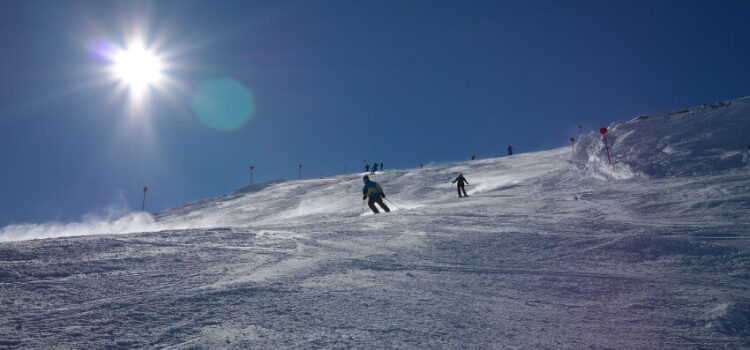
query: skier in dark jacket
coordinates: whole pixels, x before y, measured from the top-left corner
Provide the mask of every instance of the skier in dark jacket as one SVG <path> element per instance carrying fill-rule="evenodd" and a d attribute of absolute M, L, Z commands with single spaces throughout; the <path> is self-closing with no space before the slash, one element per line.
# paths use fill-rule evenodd
<path fill-rule="evenodd" d="M 378 164 L 379 163 L 375 162 L 372 167 L 372 173 L 370 173 L 374 175 L 378 170 Z"/>
<path fill-rule="evenodd" d="M 508 156 L 511 156 L 513 153 L 513 147 L 510 145 L 508 145 L 507 152 L 508 152 Z"/>
<path fill-rule="evenodd" d="M 370 168 L 370 166 L 371 165 L 367 164 L 365 166 L 365 171 L 368 172 L 369 172 Z"/>
<path fill-rule="evenodd" d="M 377 183 L 370 181 L 369 177 L 366 174 L 363 178 L 364 183 L 363 192 L 363 201 L 369 197 L 368 205 L 371 210 L 375 213 L 379 213 L 379 211 L 375 205 L 377 202 L 381 208 L 386 212 L 390 212 L 390 210 L 383 201 L 385 195 L 381 187 Z"/>
<path fill-rule="evenodd" d="M 462 197 L 462 190 L 463 192 L 463 197 L 468 197 L 465 190 L 464 185 L 469 183 L 468 182 L 463 175 L 464 174 L 459 174 L 459 176 L 451 183 L 454 183 L 458 182 L 457 186 L 459 199 L 460 198 Z"/>

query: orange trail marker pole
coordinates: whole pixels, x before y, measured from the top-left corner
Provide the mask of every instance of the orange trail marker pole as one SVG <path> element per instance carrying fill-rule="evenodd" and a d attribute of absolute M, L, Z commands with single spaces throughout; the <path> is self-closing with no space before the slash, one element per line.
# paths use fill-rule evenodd
<path fill-rule="evenodd" d="M 251 185 L 253 184 L 253 176 L 254 166 L 250 166 L 249 169 L 250 169 L 250 173 Z"/>
<path fill-rule="evenodd" d="M 606 127 L 604 127 L 600 129 L 600 132 L 603 136 L 604 141 L 607 152 L 608 160 L 609 164 L 611 164 L 611 160 L 610 155 L 608 148 L 608 144 L 606 138 L 606 134 L 608 131 Z"/>
<path fill-rule="evenodd" d="M 142 208 L 142 212 L 144 211 L 145 205 L 146 192 L 148 191 L 148 187 L 146 186 L 144 186 L 143 191 L 143 197 Z"/>

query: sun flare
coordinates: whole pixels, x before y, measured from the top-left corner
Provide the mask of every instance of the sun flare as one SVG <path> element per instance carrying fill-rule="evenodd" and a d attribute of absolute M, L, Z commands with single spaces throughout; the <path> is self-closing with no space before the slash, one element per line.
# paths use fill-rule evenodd
<path fill-rule="evenodd" d="M 134 44 L 116 53 L 113 59 L 113 70 L 115 77 L 127 85 L 134 91 L 139 93 L 147 87 L 157 85 L 164 77 L 163 71 L 164 65 L 161 59 L 153 52 L 148 50 L 141 44 Z"/>

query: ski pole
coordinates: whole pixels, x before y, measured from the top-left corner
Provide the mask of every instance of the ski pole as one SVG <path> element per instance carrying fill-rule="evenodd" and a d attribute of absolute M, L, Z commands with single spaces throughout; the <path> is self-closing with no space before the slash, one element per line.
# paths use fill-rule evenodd
<path fill-rule="evenodd" d="M 400 210 L 402 209 L 390 200 L 387 198 L 383 198 L 385 199 L 390 203 L 396 207 L 396 208 Z"/>

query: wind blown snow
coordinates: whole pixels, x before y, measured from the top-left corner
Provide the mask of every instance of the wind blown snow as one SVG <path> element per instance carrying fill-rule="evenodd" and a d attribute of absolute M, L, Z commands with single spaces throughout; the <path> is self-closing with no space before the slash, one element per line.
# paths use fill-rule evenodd
<path fill-rule="evenodd" d="M 360 175 L 272 182 L 249 186 L 228 194 L 153 214 L 130 213 L 113 220 L 88 218 L 77 223 L 11 225 L 0 230 L 0 344 L 9 348 L 612 348 L 625 349 L 750 348 L 750 208 L 748 152 L 750 124 L 750 99 L 745 98 L 674 112 L 652 114 L 609 126 L 608 140 L 613 164 L 608 164 L 602 136 L 597 131 L 582 135 L 573 147 L 408 170 L 389 170 L 370 177 L 381 184 L 394 206 L 392 213 L 375 215 L 363 210 Z M 460 171 L 467 177 L 469 198 L 459 199 L 451 182 Z"/>

